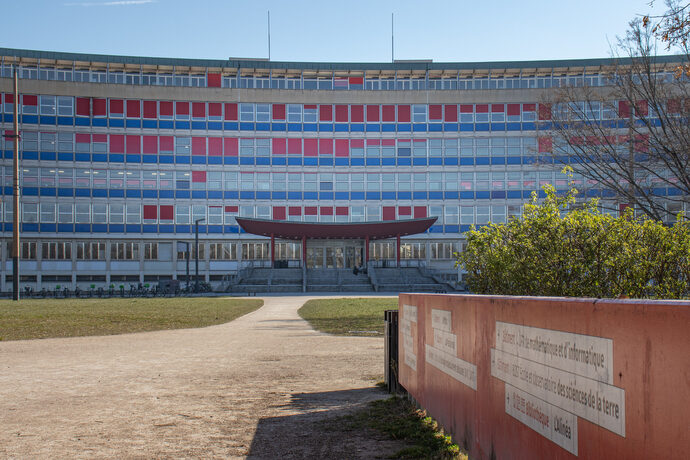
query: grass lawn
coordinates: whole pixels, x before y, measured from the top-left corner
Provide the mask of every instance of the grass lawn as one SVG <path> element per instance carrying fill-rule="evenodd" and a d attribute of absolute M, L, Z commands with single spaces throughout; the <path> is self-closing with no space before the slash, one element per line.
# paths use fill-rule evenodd
<path fill-rule="evenodd" d="M 106 335 L 158 330 L 203 327 L 211 325 L 225 323 L 259 308 L 264 302 L 258 299 L 224 298 L 210 297 L 198 297 L 194 298 L 130 298 L 92 299 L 28 299 L 17 302 L 9 300 L 0 300 L 0 340 L 17 340 L 43 338 Z"/>
<path fill-rule="evenodd" d="M 319 331 L 339 335 L 374 336 L 383 335 L 384 325 L 384 310 L 398 309 L 398 298 L 348 298 L 346 299 L 313 299 L 305 303 L 298 312 L 301 317 L 309 322 L 313 328 Z"/>

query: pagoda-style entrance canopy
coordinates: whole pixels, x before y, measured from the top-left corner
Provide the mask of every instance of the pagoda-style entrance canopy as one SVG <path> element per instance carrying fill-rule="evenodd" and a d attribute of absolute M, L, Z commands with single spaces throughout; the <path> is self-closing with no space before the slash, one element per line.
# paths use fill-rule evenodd
<path fill-rule="evenodd" d="M 396 237 L 396 243 L 397 264 L 400 265 L 400 237 L 424 232 L 437 221 L 437 217 L 404 220 L 367 222 L 331 223 L 296 222 L 277 220 L 243 218 L 239 217 L 235 220 L 245 232 L 271 238 L 271 263 L 275 261 L 275 238 L 302 241 L 302 262 L 306 264 L 307 247 L 306 243 L 307 239 L 361 239 L 365 241 L 365 262 L 369 261 L 369 241 Z"/>

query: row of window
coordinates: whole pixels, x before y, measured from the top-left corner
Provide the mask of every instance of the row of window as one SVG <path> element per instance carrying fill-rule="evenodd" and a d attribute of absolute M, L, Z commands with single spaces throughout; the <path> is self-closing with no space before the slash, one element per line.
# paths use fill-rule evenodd
<path fill-rule="evenodd" d="M 139 203 L 22 203 L 22 223 L 103 224 L 141 224 L 190 224 L 198 220 L 209 225 L 236 225 L 235 217 L 241 217 L 312 222 L 357 222 L 420 218 L 429 216 L 438 217 L 437 224 L 455 225 L 460 224 L 485 224 L 489 222 L 505 222 L 506 217 L 517 216 L 521 213 L 522 203 L 508 204 L 489 204 L 460 206 L 456 205 L 407 205 L 333 206 L 320 206 L 308 204 L 304 206 L 271 206 L 267 205 L 245 206 L 212 206 L 183 204 L 167 205 L 143 205 Z M 683 210 L 683 204 L 678 201 L 667 203 L 668 211 L 674 214 Z M 12 222 L 12 204 L 4 202 L 5 222 Z M 606 205 L 602 203 L 602 209 L 607 209 Z"/>
<path fill-rule="evenodd" d="M 175 72 L 161 73 L 138 71 L 124 71 L 105 69 L 58 68 L 43 66 L 18 66 L 19 76 L 23 79 L 30 79 L 154 86 L 208 87 L 274 89 L 329 90 L 459 90 L 548 88 L 566 86 L 604 86 L 612 84 L 611 77 L 598 74 L 556 74 L 535 76 L 531 74 L 511 76 L 473 76 L 459 73 L 452 76 L 434 77 L 432 73 L 411 78 L 408 71 L 395 72 L 393 76 L 385 78 L 364 76 L 358 77 L 341 77 L 333 75 L 314 78 L 302 74 L 289 76 L 273 75 L 270 71 L 264 75 L 255 75 L 203 73 Z M 3 63 L 0 67 L 0 76 L 8 78 L 12 77 L 13 65 Z M 673 73 L 659 73 L 659 77 L 668 81 L 673 80 Z"/>
<path fill-rule="evenodd" d="M 338 191 L 351 192 L 372 191 L 376 192 L 397 191 L 460 191 L 483 190 L 534 190 L 551 183 L 558 188 L 565 188 L 568 184 L 567 177 L 559 172 L 551 169 L 538 169 L 515 171 L 433 172 L 360 172 L 326 173 L 306 172 L 188 171 L 97 169 L 47 168 L 24 167 L 20 171 L 20 182 L 23 187 L 68 188 L 186 190 L 271 191 L 275 192 L 290 191 Z M 13 181 L 13 169 L 8 166 L 0 169 L 0 185 L 11 188 Z M 663 186 L 662 178 L 640 173 L 640 184 L 652 186 Z M 598 186 L 597 182 L 590 180 L 585 181 L 581 175 L 573 174 L 572 182 L 578 188 Z"/>
<path fill-rule="evenodd" d="M 111 134 L 89 134 L 83 133 L 22 131 L 20 147 L 21 151 L 96 153 L 158 154 L 179 155 L 239 156 L 302 155 L 306 156 L 331 155 L 342 157 L 434 157 L 513 156 L 528 155 L 551 150 L 551 138 L 542 137 L 539 146 L 535 136 L 513 136 L 396 139 L 390 138 L 378 139 L 366 138 L 256 138 L 176 136 L 150 136 Z M 0 149 L 13 150 L 13 140 L 0 141 Z"/>
<path fill-rule="evenodd" d="M 117 260 L 171 260 L 169 251 L 170 243 L 146 242 L 116 242 L 68 241 L 52 242 L 22 241 L 20 245 L 21 260 L 30 260 L 47 260 Z M 270 243 L 201 242 L 199 246 L 199 260 L 219 261 L 250 260 L 270 260 Z M 429 259 L 451 259 L 460 245 L 456 242 L 405 242 L 400 244 L 400 258 L 405 259 L 426 259 L 428 248 Z M 276 242 L 274 259 L 279 260 L 302 260 L 302 243 Z M 370 257 L 375 260 L 396 258 L 396 243 L 389 241 L 370 242 Z M 177 260 L 196 259 L 196 246 L 178 243 L 177 252 Z M 11 242 L 7 242 L 7 254 L 11 254 Z"/>

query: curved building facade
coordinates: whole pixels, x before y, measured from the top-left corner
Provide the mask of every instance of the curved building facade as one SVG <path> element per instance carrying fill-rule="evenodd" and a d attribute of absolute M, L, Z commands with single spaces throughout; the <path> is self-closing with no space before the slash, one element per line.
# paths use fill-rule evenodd
<path fill-rule="evenodd" d="M 273 259 L 299 267 L 304 258 L 309 268 L 349 268 L 354 262 L 347 254 L 360 254 L 364 240 L 328 239 L 310 241 L 305 255 L 300 241 L 277 239 L 272 246 L 268 238 L 243 232 L 235 218 L 327 223 L 381 222 L 436 217 L 435 223 L 423 233 L 401 238 L 400 263 L 425 265 L 457 278 L 453 253 L 461 249 L 464 234 L 471 226 L 503 221 L 520 213 L 523 202 L 548 182 L 563 190 L 567 185 L 539 132 L 540 120 L 548 125 L 549 112 L 539 105 L 553 88 L 566 84 L 606 85 L 602 73 L 611 60 L 469 63 L 398 62 L 390 63 L 291 63 L 262 60 L 199 60 L 93 55 L 0 49 L 1 122 L 4 133 L 13 129 L 12 71 L 19 69 L 19 103 L 21 191 L 21 285 L 35 288 L 107 286 L 184 278 L 187 249 L 193 249 L 198 224 L 200 273 L 204 280 L 216 285 L 244 266 L 268 264 Z M 12 183 L 12 139 L 2 140 L 3 232 L 1 290 L 11 289 Z M 380 265 L 397 259 L 396 240 L 368 241 L 369 260 Z"/>

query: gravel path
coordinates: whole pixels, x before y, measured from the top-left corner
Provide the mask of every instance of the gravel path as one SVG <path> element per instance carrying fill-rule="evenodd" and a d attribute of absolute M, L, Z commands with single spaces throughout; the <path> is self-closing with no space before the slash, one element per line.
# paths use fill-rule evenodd
<path fill-rule="evenodd" d="M 312 296 L 266 297 L 263 308 L 227 324 L 203 328 L 111 336 L 0 342 L 0 458 L 350 458 L 372 458 L 391 451 L 392 444 L 361 433 L 341 433 L 330 420 L 384 394 L 372 386 L 383 374 L 383 338 L 337 337 L 316 332 L 296 314 L 299 307 Z"/>

